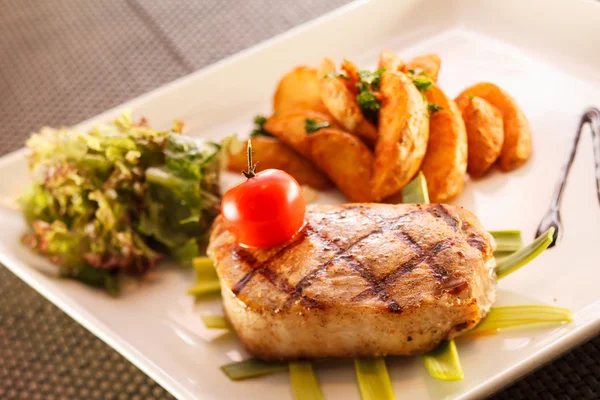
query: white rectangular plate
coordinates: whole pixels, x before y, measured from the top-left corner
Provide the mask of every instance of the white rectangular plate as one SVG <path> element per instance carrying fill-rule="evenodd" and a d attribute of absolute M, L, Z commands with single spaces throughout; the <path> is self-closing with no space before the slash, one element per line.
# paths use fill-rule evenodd
<path fill-rule="evenodd" d="M 514 96 L 530 120 L 534 134 L 534 157 L 522 168 L 509 174 L 493 173 L 483 179 L 470 183 L 456 202 L 474 211 L 489 229 L 522 229 L 525 240 L 531 239 L 547 205 L 565 152 L 583 108 L 591 104 L 600 105 L 600 3 L 564 0 L 447 1 L 382 1 L 358 2 L 137 99 L 80 125 L 81 129 L 116 115 L 125 108 L 133 108 L 135 116 L 146 116 L 154 127 L 166 128 L 174 117 L 186 120 L 191 135 L 216 138 L 235 132 L 247 134 L 253 114 L 270 112 L 270 96 L 279 77 L 296 64 L 316 64 L 325 55 L 340 61 L 345 56 L 364 68 L 373 67 L 380 49 L 393 49 L 406 58 L 422 52 L 437 52 L 443 60 L 439 85 L 452 97 L 472 83 L 487 80 L 497 83 Z M 55 278 L 55 269 L 23 248 L 18 240 L 27 228 L 11 203 L 28 180 L 24 152 L 20 151 L 0 159 L 2 206 L 0 210 L 0 261 L 54 303 L 118 351 L 180 399 L 277 399 L 292 398 L 286 374 L 233 384 L 217 369 L 220 365 L 247 357 L 235 340 L 211 340 L 216 334 L 205 329 L 199 319 L 200 313 L 219 310 L 219 303 L 197 304 L 184 293 L 193 280 L 191 271 L 166 266 L 138 283 L 129 283 L 118 300 L 76 283 Z M 598 332 L 600 327 L 599 258 L 596 247 L 600 241 L 600 208 L 594 193 L 594 177 L 590 135 L 585 132 L 563 202 L 564 238 L 560 244 L 499 284 L 498 304 L 544 303 L 569 307 L 574 313 L 574 322 L 563 326 L 520 330 L 472 340 L 457 341 L 466 380 L 449 383 L 430 379 L 418 357 L 390 362 L 390 375 L 398 398 L 476 398 L 488 394 Z M 359 399 L 359 394 L 351 365 L 345 367 L 318 369 L 326 398 Z M 320 202 L 340 202 L 341 196 L 334 192 L 320 195 Z"/>

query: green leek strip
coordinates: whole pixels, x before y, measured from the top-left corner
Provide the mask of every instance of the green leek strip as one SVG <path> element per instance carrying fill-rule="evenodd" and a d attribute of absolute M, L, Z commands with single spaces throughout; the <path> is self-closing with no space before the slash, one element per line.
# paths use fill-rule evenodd
<path fill-rule="evenodd" d="M 521 233 L 519 230 L 506 230 L 502 231 L 488 231 L 494 238 L 496 242 L 496 252 L 513 252 L 519 250 L 523 246 L 522 242 Z"/>
<path fill-rule="evenodd" d="M 213 294 L 220 293 L 220 284 L 219 280 L 215 279 L 210 279 L 212 280 L 199 281 L 192 287 L 188 289 L 188 294 L 194 295 L 198 296 L 199 295 Z"/>
<path fill-rule="evenodd" d="M 495 251 L 493 254 L 493 256 L 496 262 L 496 264 L 498 264 L 503 261 L 509 256 L 515 253 L 513 252 L 515 251 Z"/>
<path fill-rule="evenodd" d="M 193 259 L 193 265 L 196 273 L 197 281 L 217 279 L 217 275 L 212 260 L 208 257 L 197 257 Z"/>
<path fill-rule="evenodd" d="M 420 173 L 407 185 L 402 189 L 402 193 L 403 203 L 420 203 L 429 204 L 429 197 L 426 180 L 422 172 L 418 172 Z"/>
<path fill-rule="evenodd" d="M 456 346 L 454 340 L 444 342 L 436 349 L 424 356 L 424 360 L 425 366 L 432 377 L 446 381 L 464 380 L 464 374 L 461 367 Z"/>
<path fill-rule="evenodd" d="M 544 305 L 517 305 L 515 306 L 505 306 L 493 307 L 488 314 L 477 327 L 461 336 L 475 336 L 490 333 L 494 333 L 501 329 L 503 329 L 527 325 L 550 323 L 566 323 L 572 321 L 572 315 L 569 309 L 559 307 Z"/>
<path fill-rule="evenodd" d="M 229 364 L 222 366 L 221 369 L 230 379 L 235 381 L 248 379 L 276 373 L 288 371 L 288 362 L 268 362 L 255 359 L 249 359 L 242 361 Z"/>
<path fill-rule="evenodd" d="M 452 340 L 441 344 L 438 348 L 429 353 L 424 356 L 424 360 L 425 366 L 432 377 L 447 381 L 456 380 L 462 380 L 464 377 L 455 343 Z M 429 198 L 426 180 L 422 172 L 420 172 L 417 177 L 406 186 L 402 191 L 404 203 L 429 203 Z M 363 400 L 368 398 L 363 395 Z M 379 397 L 371 397 L 375 399 Z"/>
<path fill-rule="evenodd" d="M 354 358 L 354 364 L 357 378 L 362 400 L 392 400 L 395 398 L 386 364 L 384 358 Z"/>
<path fill-rule="evenodd" d="M 548 231 L 541 235 L 528 245 L 503 259 L 497 264 L 496 271 L 498 279 L 505 277 L 528 263 L 545 250 L 551 243 L 553 239 L 554 229 L 552 226 Z"/>
<path fill-rule="evenodd" d="M 289 372 L 292 389 L 295 400 L 322 400 L 323 396 L 320 385 L 311 363 L 307 361 L 295 361 L 289 363 Z"/>
<path fill-rule="evenodd" d="M 202 315 L 201 318 L 206 328 L 213 329 L 230 329 L 228 324 L 224 316 L 214 315 Z"/>
<path fill-rule="evenodd" d="M 355 359 L 354 362 L 362 398 L 363 400 L 376 399 L 380 398 L 385 399 L 393 399 L 394 395 L 384 359 Z M 429 204 L 430 201 L 428 191 L 426 179 L 421 170 L 416 177 L 402 190 L 403 203 L 416 203 Z"/>

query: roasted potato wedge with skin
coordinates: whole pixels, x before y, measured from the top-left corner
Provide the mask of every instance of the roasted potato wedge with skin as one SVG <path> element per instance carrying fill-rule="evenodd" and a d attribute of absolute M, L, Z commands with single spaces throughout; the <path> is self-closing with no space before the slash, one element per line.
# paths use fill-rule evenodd
<path fill-rule="evenodd" d="M 429 119 L 426 103 L 421 94 L 412 82 L 403 72 L 387 71 L 382 74 L 380 90 L 383 97 L 382 106 L 379 115 L 379 136 L 375 149 L 375 156 L 373 168 L 372 191 L 374 200 L 378 201 L 399 191 L 411 180 L 418 171 L 425 155 L 429 133 Z"/>
<path fill-rule="evenodd" d="M 315 119 L 318 122 L 329 122 L 332 128 L 339 128 L 337 122 L 328 114 L 320 113 L 315 111 L 305 110 L 298 110 L 284 113 L 270 117 L 264 125 L 265 130 L 275 136 L 298 152 L 302 155 L 310 158 L 310 154 L 308 146 L 305 140 L 307 136 L 305 128 L 305 122 L 307 118 Z"/>
<path fill-rule="evenodd" d="M 372 153 L 362 141 L 353 135 L 340 130 L 324 128 L 308 136 L 307 140 L 310 146 L 311 158 L 317 167 L 322 170 L 351 201 L 358 202 L 368 202 L 373 200 L 371 195 L 370 182 L 373 159 Z"/>
<path fill-rule="evenodd" d="M 317 74 L 320 84 L 320 90 L 321 98 L 330 113 L 339 123 L 344 129 L 364 139 L 367 143 L 371 144 L 375 142 L 377 138 L 377 131 L 374 125 L 367 120 L 362 113 L 359 106 L 356 101 L 356 96 L 348 88 L 341 77 L 332 76 L 329 74 L 337 72 L 334 62 L 328 58 L 324 58 L 318 69 Z"/>
<path fill-rule="evenodd" d="M 296 179 L 300 185 L 308 185 L 316 189 L 323 190 L 330 188 L 332 184 L 330 180 L 307 159 L 303 157 L 288 146 L 276 138 L 262 137 L 252 138 L 253 160 L 256 164 L 257 171 L 261 171 L 267 169 L 280 169 L 286 172 Z M 244 147 L 239 153 L 229 154 L 227 169 L 232 172 L 240 172 L 247 169 L 247 149 Z"/>
<path fill-rule="evenodd" d="M 306 66 L 300 66 L 295 68 L 282 77 L 277 86 L 273 99 L 273 108 L 275 113 L 279 114 L 299 108 L 313 110 L 322 112 L 327 110 L 321 99 L 319 85 L 319 81 L 316 69 Z"/>
<path fill-rule="evenodd" d="M 439 87 L 434 84 L 430 90 L 424 93 L 428 102 L 440 105 L 442 109 L 431 114 L 429 122 L 429 138 L 426 152 L 421 169 L 426 178 L 429 193 L 431 202 L 439 203 L 446 202 L 459 194 L 464 189 L 465 176 L 467 168 L 467 133 L 460 111 L 454 101 L 448 98 Z"/>
<path fill-rule="evenodd" d="M 529 123 L 521 109 L 508 93 L 496 85 L 488 82 L 480 82 L 466 89 L 456 98 L 456 102 L 461 110 L 467 107 L 470 101 L 470 96 L 479 97 L 483 99 L 499 110 L 502 115 L 504 130 L 504 140 L 498 163 L 501 170 L 505 171 L 509 171 L 517 168 L 526 162 L 530 157 L 532 149 L 531 129 Z"/>
<path fill-rule="evenodd" d="M 384 68 L 388 71 L 395 71 L 406 72 L 406 64 L 395 52 L 388 50 L 383 50 L 380 54 L 378 64 L 378 68 Z"/>
<path fill-rule="evenodd" d="M 504 139 L 504 129 L 502 115 L 498 109 L 479 97 L 473 97 L 462 111 L 463 118 L 466 126 L 468 141 L 468 165 L 467 170 L 470 175 L 475 178 L 482 176 L 500 156 Z"/>
<path fill-rule="evenodd" d="M 436 54 L 424 54 L 426 55 L 421 55 L 414 58 L 407 64 L 406 69 L 409 70 L 415 70 L 413 71 L 421 70 L 427 74 L 434 82 L 437 82 L 439 72 L 441 65 L 441 61 L 440 57 Z"/>

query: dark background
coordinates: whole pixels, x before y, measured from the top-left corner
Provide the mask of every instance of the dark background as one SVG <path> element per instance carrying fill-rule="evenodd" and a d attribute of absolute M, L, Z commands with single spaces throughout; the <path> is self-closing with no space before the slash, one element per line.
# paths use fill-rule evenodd
<path fill-rule="evenodd" d="M 29 134 L 44 125 L 55 126 L 72 125 L 214 62 L 345 4 L 347 0 L 278 1 L 274 0 L 230 1 L 208 0 L 197 1 L 131 0 L 92 1 L 60 0 L 42 1 L 0 0 L 0 155 L 20 148 Z M 172 397 L 126 360 L 26 285 L 0 265 L 0 399 L 164 399 Z M 600 336 L 496 395 L 495 399 L 600 399 Z"/>

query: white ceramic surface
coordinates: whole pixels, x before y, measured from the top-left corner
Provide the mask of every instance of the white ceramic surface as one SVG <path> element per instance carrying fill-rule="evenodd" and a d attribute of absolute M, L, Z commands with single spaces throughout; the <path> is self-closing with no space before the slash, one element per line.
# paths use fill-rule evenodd
<path fill-rule="evenodd" d="M 297 64 L 316 64 L 325 54 L 339 61 L 345 56 L 363 67 L 373 67 L 382 47 L 397 51 L 406 58 L 422 52 L 437 52 L 443 60 L 439 84 L 452 97 L 468 85 L 485 79 L 499 84 L 515 97 L 530 120 L 534 134 L 534 155 L 524 167 L 510 174 L 493 173 L 476 182 L 470 182 L 456 202 L 476 212 L 489 229 L 522 229 L 525 239 L 531 239 L 547 205 L 569 141 L 583 107 L 600 103 L 600 2 L 559 0 L 496 1 L 424 0 L 389 1 L 357 2 L 130 102 L 80 125 L 80 129 L 118 114 L 123 108 L 133 108 L 135 116 L 146 116 L 155 127 L 167 127 L 173 118 L 184 118 L 192 135 L 216 138 L 235 132 L 248 133 L 253 114 L 270 111 L 270 96 L 280 75 Z M 184 293 L 193 280 L 192 272 L 175 267 L 162 268 L 140 283 L 130 282 L 118 300 L 76 283 L 55 278 L 54 268 L 22 247 L 18 240 L 26 228 L 12 201 L 28 180 L 22 150 L 0 159 L 0 222 L 0 262 L 126 357 L 180 399 L 279 399 L 292 398 L 286 374 L 232 384 L 217 367 L 247 357 L 235 340 L 217 337 L 220 333 L 207 331 L 198 317 L 203 312 L 219 312 L 219 301 L 197 305 Z M 450 383 L 430 379 L 418 357 L 388 363 L 397 398 L 477 398 L 494 391 L 600 331 L 599 271 L 600 209 L 595 194 L 590 134 L 585 133 L 571 175 L 563 203 L 564 237 L 560 244 L 499 284 L 498 304 L 544 303 L 570 307 L 575 321 L 567 326 L 525 329 L 472 340 L 457 341 L 466 380 Z M 351 366 L 317 370 L 327 399 L 359 399 L 359 394 Z M 336 192 L 320 194 L 320 202 L 339 202 L 343 198 Z M 226 176 L 226 184 L 238 178 Z"/>

